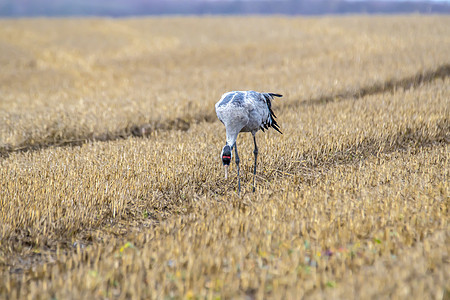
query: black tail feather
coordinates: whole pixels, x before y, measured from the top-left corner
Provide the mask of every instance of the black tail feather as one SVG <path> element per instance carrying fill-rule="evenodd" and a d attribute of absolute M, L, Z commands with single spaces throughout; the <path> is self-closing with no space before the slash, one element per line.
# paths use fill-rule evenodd
<path fill-rule="evenodd" d="M 270 113 L 273 118 L 276 118 L 277 117 L 274 113 L 270 107 L 269 109 Z"/>
<path fill-rule="evenodd" d="M 278 127 L 272 126 L 273 130 L 274 129 L 281 134 L 283 134 L 279 129 Z"/>
<path fill-rule="evenodd" d="M 283 97 L 283 95 L 274 93 L 267 93 L 271 96 L 274 97 Z"/>
<path fill-rule="evenodd" d="M 279 126 L 278 123 L 274 120 L 272 120 L 272 122 L 271 127 L 278 128 L 279 130 Z"/>
<path fill-rule="evenodd" d="M 277 117 L 271 108 L 271 100 L 273 100 L 273 97 L 282 97 L 282 95 L 281 94 L 271 93 L 265 93 L 263 94 L 267 104 L 270 114 L 269 120 L 266 121 L 268 122 L 262 125 L 267 129 L 270 127 L 282 134 L 282 133 L 278 124 L 275 119 L 277 118 Z M 263 130 L 261 125 L 261 128 L 264 132 L 264 128 Z"/>
<path fill-rule="evenodd" d="M 270 125 L 268 125 L 277 131 L 281 134 L 283 133 L 281 132 L 278 124 L 275 119 L 276 118 L 272 118 L 272 121 Z"/>
<path fill-rule="evenodd" d="M 272 122 L 271 122 L 270 126 L 274 129 L 281 134 L 283 133 L 280 130 L 280 129 L 279 125 L 275 119 L 277 118 L 277 117 L 271 108 L 270 106 L 269 109 L 271 117 Z M 271 97 L 272 96 L 282 97 L 282 95 L 278 94 L 274 94 L 270 93 Z"/>

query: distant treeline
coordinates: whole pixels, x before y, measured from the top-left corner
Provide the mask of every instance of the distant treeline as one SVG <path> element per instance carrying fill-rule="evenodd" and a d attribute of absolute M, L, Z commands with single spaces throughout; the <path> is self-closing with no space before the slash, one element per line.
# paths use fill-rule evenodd
<path fill-rule="evenodd" d="M 115 16 L 113 17 L 152 15 L 184 15 L 227 14 L 273 14 L 296 15 L 345 14 L 354 13 L 435 13 L 450 14 L 450 4 L 444 2 L 418 1 L 351 1 L 329 0 L 249 0 L 193 0 L 189 1 L 173 0 L 164 1 L 158 0 L 99 0 L 95 1 L 89 0 L 42 0 L 38 1 L 28 0 L 0 0 L 0 16 L 7 17 L 40 16 Z"/>

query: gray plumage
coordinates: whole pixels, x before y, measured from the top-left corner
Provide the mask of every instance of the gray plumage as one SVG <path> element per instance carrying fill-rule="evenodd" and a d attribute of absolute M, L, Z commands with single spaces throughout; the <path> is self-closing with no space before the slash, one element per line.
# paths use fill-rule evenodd
<path fill-rule="evenodd" d="M 276 117 L 271 108 L 271 101 L 276 97 L 282 97 L 282 95 L 273 93 L 261 93 L 253 91 L 234 91 L 223 94 L 220 100 L 216 103 L 215 108 L 217 116 L 221 122 L 226 126 L 226 144 L 223 149 L 221 155 L 224 166 L 227 168 L 231 159 L 231 149 L 235 149 L 237 169 L 238 173 L 238 188 L 240 192 L 239 163 L 239 159 L 237 151 L 236 139 L 240 132 L 251 132 L 253 136 L 255 146 L 254 153 L 255 157 L 254 176 L 254 182 L 255 184 L 256 167 L 258 148 L 257 148 L 255 135 L 257 131 L 272 128 L 281 133 L 279 126 L 275 119 Z M 253 191 L 255 190 L 255 186 L 253 186 Z"/>

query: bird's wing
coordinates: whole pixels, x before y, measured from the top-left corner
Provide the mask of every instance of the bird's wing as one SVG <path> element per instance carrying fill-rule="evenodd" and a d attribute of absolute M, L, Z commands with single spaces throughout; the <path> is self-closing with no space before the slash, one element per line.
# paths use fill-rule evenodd
<path fill-rule="evenodd" d="M 232 92 L 228 92 L 223 94 L 221 98 L 216 104 L 216 108 L 222 106 L 226 106 L 230 104 L 234 105 L 235 106 L 244 106 L 245 103 L 246 93 L 241 91 L 234 91 Z"/>
<path fill-rule="evenodd" d="M 227 104 L 232 98 L 233 96 L 233 92 L 226 92 L 228 93 L 224 93 L 221 98 L 215 105 L 216 111 L 219 106 L 223 106 Z"/>
<path fill-rule="evenodd" d="M 264 128 L 267 129 L 271 127 L 277 131 L 282 134 L 280 130 L 279 126 L 275 119 L 276 119 L 276 116 L 271 108 L 272 104 L 271 102 L 274 98 L 275 97 L 282 97 L 282 95 L 274 93 L 261 93 L 261 100 L 263 100 L 267 106 L 267 108 L 269 112 L 267 119 L 263 121 L 263 124 L 261 124 L 261 128 L 264 132 Z"/>
<path fill-rule="evenodd" d="M 248 123 L 248 105 L 246 97 L 246 93 L 241 91 L 234 91 L 223 94 L 221 99 L 216 103 L 215 107 L 217 116 L 221 122 L 230 128 L 238 128 L 237 133 Z"/>

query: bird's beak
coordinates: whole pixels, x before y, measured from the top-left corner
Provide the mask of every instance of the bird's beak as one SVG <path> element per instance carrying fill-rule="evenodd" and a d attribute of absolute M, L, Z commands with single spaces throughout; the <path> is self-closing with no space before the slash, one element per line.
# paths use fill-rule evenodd
<path fill-rule="evenodd" d="M 225 171 L 225 179 L 229 178 L 228 177 L 228 171 L 229 165 L 224 165 Z"/>

